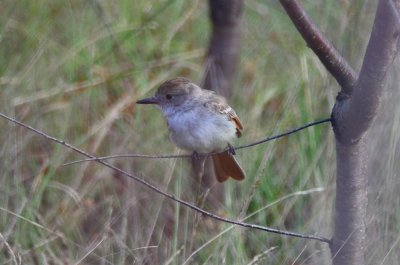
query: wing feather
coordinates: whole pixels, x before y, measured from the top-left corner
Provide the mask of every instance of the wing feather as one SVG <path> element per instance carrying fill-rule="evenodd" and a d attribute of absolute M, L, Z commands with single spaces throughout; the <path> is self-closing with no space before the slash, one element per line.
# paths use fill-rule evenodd
<path fill-rule="evenodd" d="M 211 100 L 205 104 L 211 109 L 211 110 L 217 113 L 226 115 L 228 120 L 234 122 L 236 127 L 236 135 L 241 138 L 243 128 L 244 128 L 239 118 L 236 113 L 225 101 L 222 97 L 219 97 L 215 95 L 216 96 L 214 100 Z"/>

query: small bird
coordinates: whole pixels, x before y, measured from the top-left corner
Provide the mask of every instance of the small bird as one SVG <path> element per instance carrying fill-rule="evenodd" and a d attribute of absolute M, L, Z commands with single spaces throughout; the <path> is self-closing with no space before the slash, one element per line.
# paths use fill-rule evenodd
<path fill-rule="evenodd" d="M 185 150 L 192 151 L 195 157 L 201 154 L 220 152 L 228 148 L 228 150 L 224 152 L 212 155 L 212 159 L 215 173 L 218 181 L 223 182 L 230 177 L 236 180 L 242 180 L 246 177 L 244 172 L 233 156 L 234 150 L 230 143 L 233 138 L 241 136 L 243 128 L 242 124 L 235 112 L 226 102 L 225 98 L 216 94 L 215 92 L 201 88 L 187 79 L 182 77 L 178 77 L 167 81 L 160 85 L 154 97 L 146 98 L 135 102 L 138 104 L 156 104 L 161 110 L 167 121 L 170 140 L 180 148 Z"/>

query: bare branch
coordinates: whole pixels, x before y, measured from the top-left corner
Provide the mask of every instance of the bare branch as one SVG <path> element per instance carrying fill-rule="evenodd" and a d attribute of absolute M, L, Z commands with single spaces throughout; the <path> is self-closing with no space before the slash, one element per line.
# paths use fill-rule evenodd
<path fill-rule="evenodd" d="M 155 159 L 160 159 L 183 158 L 189 158 L 193 156 L 191 154 L 173 155 L 156 155 L 134 154 L 127 154 L 123 155 L 115 155 L 92 158 L 85 159 L 68 162 L 62 165 L 64 166 L 71 165 L 79 163 L 100 160 L 105 160 L 119 158 L 132 158 Z M 255 146 L 263 143 L 281 138 L 297 132 L 310 127 L 313 126 L 331 121 L 331 118 L 324 119 L 309 123 L 297 128 L 288 131 L 274 136 L 268 137 L 259 141 L 254 142 L 249 144 L 239 146 L 234 148 L 234 150 L 238 150 L 247 148 Z M 222 150 L 224 151 L 205 154 L 197 154 L 200 156 L 210 156 L 215 154 L 222 153 L 229 150 L 229 149 Z"/>
<path fill-rule="evenodd" d="M 147 187 L 155 192 L 172 200 L 191 209 L 211 218 L 216 220 L 240 226 L 259 230 L 267 232 L 300 238 L 307 239 L 315 240 L 326 243 L 330 244 L 330 239 L 315 235 L 307 235 L 294 232 L 285 231 L 267 227 L 259 225 L 242 222 L 229 219 L 221 217 L 210 212 L 204 210 L 192 204 L 180 199 L 169 193 L 165 192 L 159 188 L 139 177 L 135 175 L 129 173 L 106 162 L 98 159 L 98 158 L 66 142 L 58 139 L 28 125 L 6 115 L 0 112 L 0 116 L 9 121 L 33 132 L 46 138 L 46 139 L 62 145 L 86 157 L 97 160 L 96 162 L 138 182 Z"/>
<path fill-rule="evenodd" d="M 342 88 L 341 93 L 345 95 L 352 95 L 352 89 L 357 79 L 357 75 L 350 65 L 348 63 L 324 36 L 306 13 L 302 5 L 296 0 L 280 0 L 280 2 L 295 26 L 300 33 L 307 44 L 314 52 L 327 69 L 337 81 Z"/>

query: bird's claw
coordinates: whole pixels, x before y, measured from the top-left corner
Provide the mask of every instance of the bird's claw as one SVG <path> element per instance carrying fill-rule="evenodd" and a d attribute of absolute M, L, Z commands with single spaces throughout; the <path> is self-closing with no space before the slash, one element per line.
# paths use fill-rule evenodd
<path fill-rule="evenodd" d="M 201 157 L 200 154 L 195 151 L 193 151 L 192 156 L 193 159 L 197 161 L 199 161 Z"/>
<path fill-rule="evenodd" d="M 236 153 L 235 149 L 232 145 L 228 143 L 228 153 L 232 155 L 236 155 Z"/>

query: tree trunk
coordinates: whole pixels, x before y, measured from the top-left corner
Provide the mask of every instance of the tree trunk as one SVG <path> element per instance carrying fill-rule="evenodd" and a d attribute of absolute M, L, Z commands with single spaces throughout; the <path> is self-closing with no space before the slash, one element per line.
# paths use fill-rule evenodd
<path fill-rule="evenodd" d="M 353 145 L 341 144 L 338 140 L 336 144 L 337 182 L 336 189 L 335 230 L 332 248 L 332 253 L 334 264 L 364 264 L 365 236 L 365 223 L 367 200 L 366 156 L 365 143 L 364 139 L 357 144 Z"/>
<path fill-rule="evenodd" d="M 208 50 L 203 88 L 213 90 L 219 94 L 227 97 L 231 96 L 231 91 L 236 73 L 236 68 L 239 51 L 241 34 L 240 27 L 243 10 L 243 0 L 209 0 L 210 12 L 210 16 L 212 24 L 212 34 Z"/>
<path fill-rule="evenodd" d="M 201 86 L 206 89 L 212 90 L 226 97 L 230 97 L 236 71 L 237 62 L 239 54 L 240 40 L 241 34 L 240 27 L 243 10 L 243 0 L 209 0 L 210 13 L 210 17 L 212 25 L 212 33 L 208 49 L 205 67 L 205 74 Z M 207 200 L 207 204 L 212 206 L 217 210 L 224 197 L 224 191 L 223 184 L 218 183 L 215 176 L 211 159 L 207 159 L 205 165 L 204 174 L 202 178 L 203 188 L 212 188 Z M 198 172 L 194 175 L 198 177 Z M 195 166 L 192 168 L 199 168 Z"/>
<path fill-rule="evenodd" d="M 400 21 L 399 10 L 400 0 L 383 0 L 379 1 L 372 31 L 360 73 L 358 77 L 346 61 L 333 47 L 313 23 L 297 0 L 280 0 L 288 15 L 307 43 L 341 87 L 332 112 L 332 124 L 336 140 L 336 159 L 337 167 L 336 190 L 335 221 L 334 233 L 331 244 L 332 257 L 334 265 L 358 265 L 365 264 L 366 228 L 365 222 L 367 205 L 367 176 L 366 172 L 368 161 L 367 146 L 368 142 L 365 136 L 377 114 L 386 80 L 386 73 L 394 58 L 398 41 Z"/>
<path fill-rule="evenodd" d="M 332 115 L 336 141 L 337 163 L 335 225 L 332 247 L 333 265 L 348 265 L 364 264 L 366 229 L 365 225 L 367 202 L 367 177 L 366 170 L 368 161 L 366 133 L 377 114 L 386 80 L 386 73 L 394 58 L 399 31 L 397 12 L 400 1 L 380 0 L 378 6 L 373 28 L 360 74 L 352 94 L 348 95 L 339 94 Z M 395 8 L 394 1 L 398 5 Z"/>

